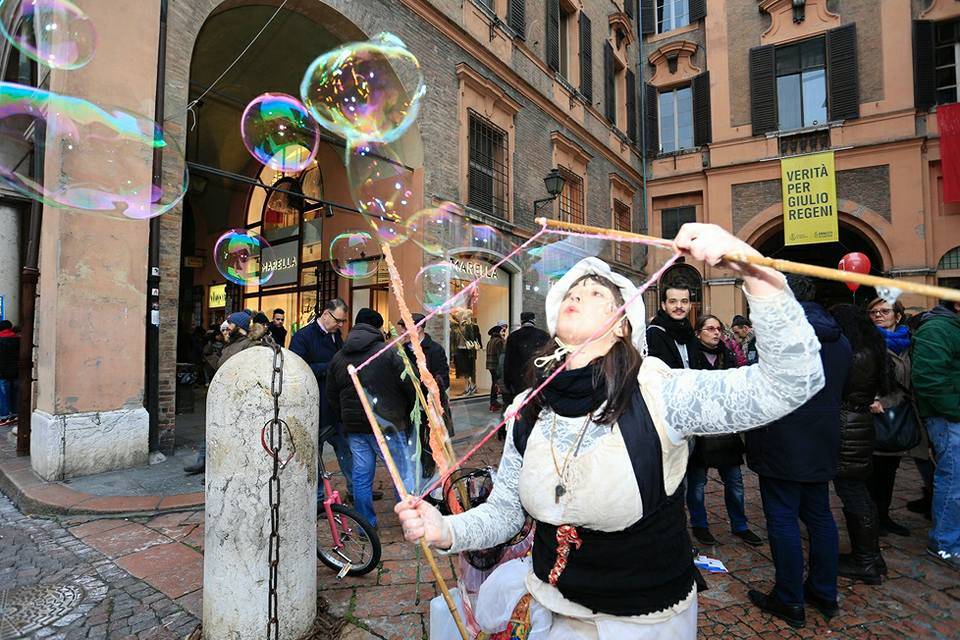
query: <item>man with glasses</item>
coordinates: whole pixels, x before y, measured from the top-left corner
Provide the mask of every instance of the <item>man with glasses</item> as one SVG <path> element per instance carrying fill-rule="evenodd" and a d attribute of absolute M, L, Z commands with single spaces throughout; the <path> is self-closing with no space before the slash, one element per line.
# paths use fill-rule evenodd
<path fill-rule="evenodd" d="M 348 494 L 352 494 L 352 459 L 349 447 L 343 434 L 342 425 L 337 424 L 334 415 L 326 398 L 326 380 L 328 366 L 333 357 L 343 346 L 341 329 L 349 318 L 349 309 L 345 302 L 338 297 L 327 302 L 316 320 L 308 324 L 293 335 L 289 349 L 302 358 L 310 367 L 317 379 L 320 395 L 320 419 L 319 430 L 322 434 L 329 426 L 336 426 L 327 440 L 332 444 L 346 481 Z M 324 500 L 323 485 L 318 484 L 318 500 Z M 322 456 L 323 443 L 321 441 L 318 454 Z"/>

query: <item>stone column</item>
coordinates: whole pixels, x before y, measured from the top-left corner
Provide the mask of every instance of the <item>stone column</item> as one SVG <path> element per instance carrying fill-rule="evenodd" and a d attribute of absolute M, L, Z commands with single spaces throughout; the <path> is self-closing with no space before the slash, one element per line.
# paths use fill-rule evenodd
<path fill-rule="evenodd" d="M 3 205 L 0 209 L 0 294 L 3 298 L 3 318 L 9 320 L 16 325 L 19 321 L 19 305 L 21 261 L 20 252 L 21 214 L 17 208 Z"/>
<path fill-rule="evenodd" d="M 143 406 L 148 224 L 144 221 L 110 218 L 102 214 L 44 206 L 41 237 L 39 296 L 37 311 L 37 405 L 32 417 L 31 465 L 44 479 L 55 480 L 141 465 L 148 463 L 148 415 Z M 94 57 L 86 66 L 75 70 L 50 70 L 51 91 L 119 107 L 152 118 L 154 113 L 159 23 L 159 2 L 125 3 L 121 11 L 114 0 L 85 0 L 80 4 L 95 23 L 99 40 Z M 68 181 L 74 169 L 56 144 L 47 144 L 43 179 L 48 186 Z M 153 159 L 149 153 L 125 159 L 124 172 L 150 183 Z M 160 357 L 175 360 L 175 353 L 163 353 Z M 84 159 L 74 150 L 72 157 L 79 163 Z"/>
<path fill-rule="evenodd" d="M 203 631 L 205 640 L 266 638 L 268 614 L 268 542 L 270 531 L 269 481 L 273 462 L 261 445 L 261 427 L 273 416 L 273 402 L 270 394 L 273 350 L 263 347 L 251 347 L 231 357 L 217 372 L 208 390 L 206 416 L 206 483 L 203 600 Z M 290 429 L 284 435 L 284 456 L 289 456 L 291 438 L 295 453 L 281 473 L 279 595 L 280 639 L 295 640 L 310 630 L 316 615 L 316 550 L 317 430 L 319 419 L 319 391 L 315 376 L 303 359 L 284 349 L 283 382 L 279 414 Z"/>

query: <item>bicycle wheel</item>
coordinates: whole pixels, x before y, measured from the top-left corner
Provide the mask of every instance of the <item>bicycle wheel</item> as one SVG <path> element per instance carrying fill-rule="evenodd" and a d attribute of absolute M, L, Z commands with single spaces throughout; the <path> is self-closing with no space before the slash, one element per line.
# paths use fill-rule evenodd
<path fill-rule="evenodd" d="M 358 513 L 341 504 L 331 504 L 332 521 L 328 519 L 322 505 L 318 507 L 317 526 L 317 558 L 332 570 L 339 572 L 349 563 L 350 567 L 346 575 L 359 576 L 370 572 L 378 565 L 381 555 L 381 545 L 375 529 Z M 333 526 L 339 531 L 341 546 L 337 549 L 333 536 Z"/>

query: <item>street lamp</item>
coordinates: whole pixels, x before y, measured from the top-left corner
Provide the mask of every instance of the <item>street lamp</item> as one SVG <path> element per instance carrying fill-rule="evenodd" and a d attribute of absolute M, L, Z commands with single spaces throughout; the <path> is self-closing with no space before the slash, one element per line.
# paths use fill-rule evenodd
<path fill-rule="evenodd" d="M 547 192 L 550 194 L 549 197 L 539 199 L 534 201 L 533 212 L 535 219 L 537 214 L 540 205 L 553 202 L 562 191 L 565 184 L 565 180 L 563 176 L 557 168 L 553 168 L 544 178 L 544 184 Z"/>

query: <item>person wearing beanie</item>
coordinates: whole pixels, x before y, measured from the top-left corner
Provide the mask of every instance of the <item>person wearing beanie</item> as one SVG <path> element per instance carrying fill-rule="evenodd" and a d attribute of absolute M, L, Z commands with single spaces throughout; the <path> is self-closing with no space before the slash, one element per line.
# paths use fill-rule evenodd
<path fill-rule="evenodd" d="M 754 313 L 758 338 L 769 357 L 755 366 L 723 371 L 669 368 L 658 358 L 647 358 L 644 304 L 635 286 L 595 256 L 581 260 L 551 287 L 546 298 L 547 325 L 552 339 L 533 361 L 540 384 L 557 373 L 537 396 L 524 391 L 507 410 L 509 432 L 492 492 L 485 502 L 461 514 L 445 516 L 425 501 L 404 500 L 395 507 L 407 541 L 423 541 L 445 553 L 484 549 L 507 542 L 520 531 L 528 514 L 535 522 L 532 556 L 511 560 L 496 568 L 486 581 L 473 608 L 477 619 L 510 620 L 508 613 L 521 599 L 533 618 L 549 620 L 543 637 L 584 637 L 604 640 L 668 638 L 694 640 L 697 635 L 697 598 L 693 549 L 687 529 L 682 486 L 692 436 L 740 432 L 772 422 L 800 406 L 824 385 L 815 334 L 780 273 L 764 267 L 722 262 L 727 253 L 760 256 L 754 248 L 715 225 L 685 224 L 674 241 L 685 256 L 737 271 Z"/>
<path fill-rule="evenodd" d="M 513 402 L 514 397 L 527 387 L 528 373 L 532 364 L 532 356 L 549 341 L 550 335 L 535 325 L 536 316 L 534 312 L 527 311 L 521 313 L 521 327 L 507 336 L 504 347 L 503 370 L 503 391 L 504 403 L 508 405 Z"/>
<path fill-rule="evenodd" d="M 506 323 L 502 321 L 488 330 L 489 339 L 486 348 L 486 367 L 491 378 L 489 400 L 490 404 L 489 408 L 490 412 L 499 412 L 503 406 L 499 403 L 499 397 L 502 393 L 501 364 L 507 334 Z"/>
<path fill-rule="evenodd" d="M 731 330 L 735 337 L 746 359 L 746 364 L 756 364 L 758 357 L 756 346 L 756 341 L 753 335 L 752 324 L 750 320 L 742 315 L 735 315 L 731 323 Z"/>
<path fill-rule="evenodd" d="M 355 324 L 365 324 L 373 327 L 377 329 L 382 329 L 384 322 L 382 315 L 374 309 L 366 308 L 361 308 L 357 313 L 355 320 Z"/>

